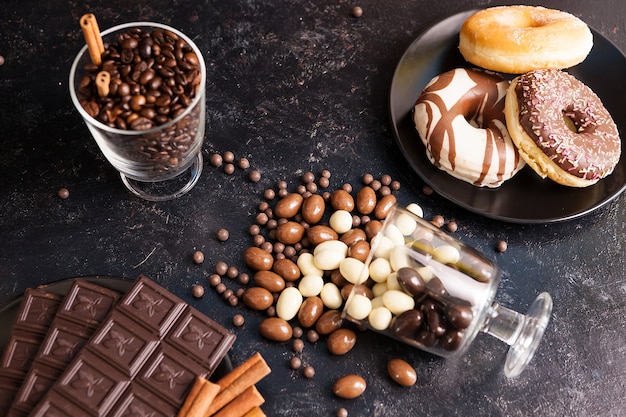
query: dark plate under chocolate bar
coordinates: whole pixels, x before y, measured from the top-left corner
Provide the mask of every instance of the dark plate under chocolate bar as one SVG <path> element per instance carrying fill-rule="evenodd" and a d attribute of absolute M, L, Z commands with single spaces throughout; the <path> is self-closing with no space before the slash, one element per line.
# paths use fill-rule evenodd
<path fill-rule="evenodd" d="M 170 298 L 174 303 L 166 309 L 162 302 L 167 301 L 167 291 L 163 289 L 163 293 L 158 295 L 166 295 L 155 303 L 151 303 L 151 295 L 145 290 L 135 295 L 134 302 L 146 309 L 146 318 L 149 323 L 148 327 L 162 337 L 165 331 L 171 331 L 167 336 L 174 345 L 179 342 L 194 335 L 181 334 L 181 332 L 199 328 L 204 323 L 192 323 L 203 314 L 193 314 L 189 315 L 188 306 L 174 296 Z M 0 309 L 0 352 L 5 348 L 11 329 L 19 310 L 23 297 L 18 297 Z M 80 277 L 82 279 L 116 291 L 124 294 L 133 287 L 133 281 L 114 277 L 90 276 L 92 277 Z M 211 380 L 222 377 L 232 369 L 231 361 L 223 352 L 216 357 L 220 360 L 219 364 L 211 363 L 210 366 L 213 371 Z M 62 295 L 66 294 L 72 286 L 74 279 L 68 279 L 43 286 L 46 291 Z M 129 397 L 137 396 L 136 402 L 145 401 L 153 395 L 142 387 L 133 387 L 133 391 L 128 389 Z M 117 314 L 110 322 L 117 326 L 126 327 L 133 324 L 127 322 L 126 316 Z M 169 329 L 174 323 L 173 317 L 179 317 L 175 314 L 161 314 L 165 313 L 171 313 L 175 310 L 184 313 L 175 328 Z M 204 349 L 202 338 L 196 340 L 197 354 Z M 149 288 L 159 290 L 158 285 L 147 280 Z M 156 405 L 159 401 L 155 397 L 151 402 Z M 133 332 L 142 332 L 134 326 Z M 128 310 L 128 306 L 121 306 L 122 310 Z M 163 404 L 163 411 L 169 408 Z M 151 339 L 148 334 L 144 339 Z"/>
<path fill-rule="evenodd" d="M 198 375 L 208 378 L 216 373 L 235 340 L 234 334 L 147 277 L 140 276 L 98 329 L 35 408 L 31 415 L 36 416 L 70 415 L 119 416 L 127 414 L 175 416 L 177 412 Z"/>

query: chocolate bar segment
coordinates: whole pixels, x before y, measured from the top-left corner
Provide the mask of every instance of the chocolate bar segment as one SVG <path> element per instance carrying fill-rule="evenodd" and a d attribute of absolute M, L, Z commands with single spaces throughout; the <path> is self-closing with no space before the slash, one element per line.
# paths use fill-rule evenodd
<path fill-rule="evenodd" d="M 16 318 L 0 360 L 0 415 L 5 416 L 18 391 L 58 309 L 63 298 L 63 296 L 39 289 L 27 289 L 20 304 Z"/>
<path fill-rule="evenodd" d="M 108 316 L 103 323 L 61 376 L 34 409 L 31 416 L 70 415 L 107 416 L 138 415 L 175 416 L 198 375 L 209 378 L 224 358 L 235 340 L 235 336 L 225 328 L 146 277 L 141 276 Z"/>
<path fill-rule="evenodd" d="M 82 279 L 75 279 L 58 309 L 49 329 L 34 358 L 22 385 L 16 395 L 6 417 L 19 417 L 27 415 L 56 381 L 63 371 L 72 361 L 122 296 L 118 292 Z"/>
<path fill-rule="evenodd" d="M 108 415 L 113 417 L 134 416 L 168 417 L 177 416 L 178 408 L 162 401 L 154 394 L 138 385 L 133 384 L 122 394 L 115 407 Z"/>
<path fill-rule="evenodd" d="M 130 317 L 134 318 L 138 325 L 145 328 L 161 337 L 168 331 L 186 306 L 186 304 L 172 293 L 150 281 L 140 280 L 129 291 L 120 304 L 118 310 Z"/>

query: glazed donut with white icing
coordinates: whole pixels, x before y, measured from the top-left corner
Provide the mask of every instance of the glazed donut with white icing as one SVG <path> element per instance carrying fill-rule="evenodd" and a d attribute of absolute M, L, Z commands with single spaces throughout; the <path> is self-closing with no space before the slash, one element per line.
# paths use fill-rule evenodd
<path fill-rule="evenodd" d="M 434 165 L 459 179 L 481 187 L 497 187 L 510 178 L 524 166 L 524 161 L 519 155 L 509 135 L 505 124 L 504 101 L 509 84 L 501 75 L 481 70 L 459 68 L 439 75 L 432 79 L 423 90 L 415 103 L 413 117 L 416 129 L 426 148 L 428 158 Z"/>
<path fill-rule="evenodd" d="M 462 26 L 460 33 L 459 49 L 464 58 L 469 62 L 485 69 L 514 74 L 519 74 L 538 69 L 561 69 L 571 67 L 583 61 L 589 53 L 593 44 L 593 36 L 587 25 L 580 19 L 566 12 L 535 6 L 523 6 L 496 6 L 479 11 L 468 18 Z"/>
<path fill-rule="evenodd" d="M 618 130 L 611 116 L 595 93 L 587 86 L 570 74 L 559 70 L 537 70 L 522 75 L 513 80 L 507 94 L 505 108 L 506 119 L 509 132 L 522 157 L 532 169 L 543 178 L 547 177 L 560 184 L 573 187 L 586 187 L 611 174 L 620 159 L 621 143 Z"/>

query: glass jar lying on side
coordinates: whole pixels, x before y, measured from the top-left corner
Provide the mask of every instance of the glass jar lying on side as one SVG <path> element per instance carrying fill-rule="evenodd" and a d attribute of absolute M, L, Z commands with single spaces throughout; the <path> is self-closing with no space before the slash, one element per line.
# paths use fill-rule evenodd
<path fill-rule="evenodd" d="M 496 264 L 474 249 L 466 245 L 404 208 L 395 206 L 387 217 L 381 230 L 373 240 L 366 266 L 344 307 L 344 314 L 347 319 L 425 351 L 446 357 L 463 354 L 479 332 L 489 333 L 510 345 L 504 368 L 505 376 L 512 377 L 519 375 L 531 359 L 542 337 L 551 315 L 552 299 L 548 293 L 540 293 L 525 315 L 507 309 L 494 302 L 500 278 L 500 271 Z M 369 299 L 362 290 L 362 284 L 370 287 L 375 298 Z"/>

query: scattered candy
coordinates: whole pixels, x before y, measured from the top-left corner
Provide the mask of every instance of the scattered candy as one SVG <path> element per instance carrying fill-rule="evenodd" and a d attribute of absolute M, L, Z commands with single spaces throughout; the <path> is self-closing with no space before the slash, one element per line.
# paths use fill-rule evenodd
<path fill-rule="evenodd" d="M 216 236 L 218 240 L 223 242 L 228 240 L 229 236 L 229 233 L 227 229 L 223 228 L 222 228 L 217 231 Z"/>
<path fill-rule="evenodd" d="M 57 193 L 58 197 L 62 199 L 67 199 L 69 196 L 69 190 L 66 188 L 60 188 Z"/>
<path fill-rule="evenodd" d="M 195 251 L 192 256 L 193 262 L 197 264 L 202 264 L 204 261 L 204 256 L 203 252 L 199 251 Z"/>
<path fill-rule="evenodd" d="M 203 296 L 205 291 L 203 286 L 201 285 L 194 285 L 192 288 L 192 293 L 193 297 L 198 298 L 204 297 Z"/>
<path fill-rule="evenodd" d="M 362 8 L 358 6 L 354 6 L 356 7 L 353 7 L 352 12 L 353 17 L 354 17 L 358 18 L 362 16 L 363 12 Z"/>

